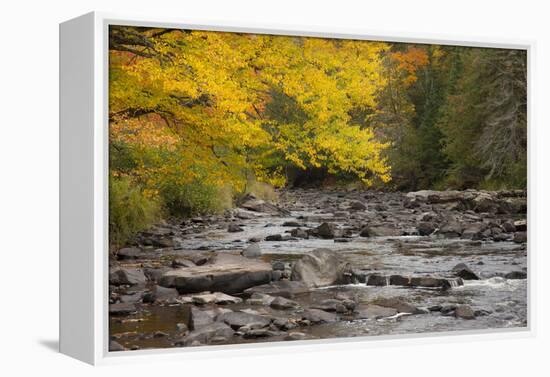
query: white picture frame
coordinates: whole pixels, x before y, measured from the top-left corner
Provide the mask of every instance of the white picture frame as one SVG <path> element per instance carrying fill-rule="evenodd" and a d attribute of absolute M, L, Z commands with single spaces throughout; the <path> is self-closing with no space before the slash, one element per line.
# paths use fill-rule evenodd
<path fill-rule="evenodd" d="M 502 39 L 470 38 L 455 36 L 392 33 L 388 34 L 374 31 L 303 26 L 242 24 L 218 22 L 202 22 L 175 18 L 139 17 L 93 12 L 60 24 L 60 352 L 91 364 L 98 364 L 193 357 L 229 356 L 243 353 L 256 355 L 269 352 L 288 353 L 324 349 L 345 349 L 349 347 L 378 347 L 388 343 L 397 344 L 478 340 L 533 336 L 535 331 L 533 282 L 536 278 L 533 267 L 535 252 L 528 244 L 528 326 L 524 328 L 466 331 L 430 334 L 399 335 L 270 343 L 148 350 L 112 353 L 108 351 L 108 154 L 108 25 L 132 25 L 203 30 L 340 38 L 469 46 L 522 49 L 527 50 L 528 68 L 528 150 L 530 161 L 533 155 L 532 145 L 531 90 L 534 42 Z M 528 219 L 533 219 L 532 192 L 528 187 Z"/>

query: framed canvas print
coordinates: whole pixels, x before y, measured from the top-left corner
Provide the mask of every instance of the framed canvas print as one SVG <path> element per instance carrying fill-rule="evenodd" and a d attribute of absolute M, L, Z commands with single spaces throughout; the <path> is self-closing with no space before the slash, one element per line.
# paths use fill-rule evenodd
<path fill-rule="evenodd" d="M 528 235 L 529 43 L 490 41 L 435 40 L 413 35 L 382 35 L 353 31 L 201 24 L 184 21 L 133 18 L 91 13 L 60 25 L 61 158 L 60 351 L 90 363 L 170 355 L 174 357 L 209 351 L 238 352 L 272 349 L 289 350 L 386 340 L 421 339 L 436 335 L 523 334 L 531 332 Z"/>

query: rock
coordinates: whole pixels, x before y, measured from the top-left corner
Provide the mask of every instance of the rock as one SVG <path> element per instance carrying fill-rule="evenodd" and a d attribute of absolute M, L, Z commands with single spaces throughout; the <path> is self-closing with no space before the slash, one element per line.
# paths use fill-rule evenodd
<path fill-rule="evenodd" d="M 480 222 L 467 225 L 464 229 L 462 233 L 462 237 L 476 240 L 477 239 L 482 239 L 483 237 L 483 232 L 487 229 L 486 224 Z"/>
<path fill-rule="evenodd" d="M 437 228 L 436 224 L 432 222 L 425 221 L 418 223 L 417 230 L 420 236 L 427 236 L 432 234 Z"/>
<path fill-rule="evenodd" d="M 282 271 L 284 271 L 286 266 L 285 267 L 285 263 L 280 261 L 274 261 L 273 263 L 272 261 L 272 266 L 273 270 Z"/>
<path fill-rule="evenodd" d="M 350 204 L 350 208 L 351 210 L 360 211 L 365 211 L 367 208 L 368 207 L 364 204 L 360 202 L 356 201 L 355 201 L 351 203 Z"/>
<path fill-rule="evenodd" d="M 195 330 L 213 323 L 214 321 L 213 316 L 208 313 L 193 306 L 188 307 L 189 311 L 189 329 Z"/>
<path fill-rule="evenodd" d="M 186 257 L 189 259 L 197 266 L 201 266 L 205 264 L 210 261 L 210 256 L 206 255 L 202 253 L 194 253 Z"/>
<path fill-rule="evenodd" d="M 244 294 L 253 297 L 254 294 L 262 294 L 274 296 L 281 296 L 287 298 L 291 298 L 298 294 L 306 293 L 310 291 L 309 287 L 303 282 L 299 281 L 279 280 L 281 281 L 272 282 L 268 284 L 261 285 L 249 288 L 244 291 Z"/>
<path fill-rule="evenodd" d="M 492 196 L 491 194 L 483 192 L 478 192 L 471 202 L 471 204 L 473 207 L 474 211 L 479 212 L 483 212 L 496 213 L 501 211 L 501 205 L 500 201 Z"/>
<path fill-rule="evenodd" d="M 334 224 L 330 224 L 325 222 L 315 228 L 316 232 L 317 235 L 321 238 L 327 239 L 331 239 L 335 237 L 336 226 Z"/>
<path fill-rule="evenodd" d="M 327 312 L 319 309 L 310 308 L 306 310 L 302 313 L 302 318 L 312 323 L 323 323 L 334 322 L 338 320 L 337 314 Z"/>
<path fill-rule="evenodd" d="M 460 237 L 462 234 L 463 230 L 462 225 L 455 221 L 452 221 L 447 223 L 440 227 L 437 233 L 446 237 Z"/>
<path fill-rule="evenodd" d="M 201 305 L 209 304 L 213 303 L 221 305 L 230 304 L 237 304 L 242 302 L 242 299 L 237 297 L 232 296 L 219 292 L 213 293 L 206 293 L 198 295 L 193 295 L 192 298 L 193 303 Z"/>
<path fill-rule="evenodd" d="M 281 225 L 284 227 L 299 227 L 302 225 L 299 222 L 295 221 L 286 221 Z"/>
<path fill-rule="evenodd" d="M 526 232 L 527 230 L 527 220 L 517 220 L 516 222 L 515 220 L 513 224 L 515 228 L 515 231 L 522 232 Z"/>
<path fill-rule="evenodd" d="M 527 277 L 527 273 L 522 271 L 512 271 L 510 272 L 505 274 L 504 277 L 504 278 L 509 279 L 526 279 Z"/>
<path fill-rule="evenodd" d="M 229 326 L 222 322 L 215 322 L 210 324 L 193 331 L 186 336 L 181 343 L 187 346 L 201 344 L 208 344 L 212 339 L 217 338 L 219 342 L 222 338 L 228 340 L 232 338 L 235 332 Z M 176 342 L 177 345 L 180 342 Z"/>
<path fill-rule="evenodd" d="M 309 239 L 309 235 L 307 231 L 303 229 L 297 228 L 292 230 L 291 229 L 290 235 L 297 238 Z"/>
<path fill-rule="evenodd" d="M 152 290 L 151 293 L 150 299 L 153 301 L 150 302 L 159 302 L 168 301 L 177 298 L 179 295 L 178 291 L 174 288 L 167 288 L 157 285 L 155 285 Z M 145 295 L 144 297 L 144 303 L 145 301 Z"/>
<path fill-rule="evenodd" d="M 140 248 L 135 247 L 126 247 L 128 248 L 123 248 L 119 250 L 116 254 L 119 260 L 138 259 L 140 258 L 142 253 Z"/>
<path fill-rule="evenodd" d="M 270 306 L 275 309 L 281 310 L 298 308 L 299 304 L 296 302 L 285 298 L 280 296 L 278 296 L 271 301 Z"/>
<path fill-rule="evenodd" d="M 304 333 L 295 331 L 293 332 L 289 332 L 285 338 L 285 340 L 289 340 L 291 341 L 298 340 L 302 340 L 307 339 L 307 335 Z"/>
<path fill-rule="evenodd" d="M 397 314 L 399 312 L 395 308 L 385 307 L 380 306 L 376 305 L 360 305 L 355 309 L 354 316 L 357 319 L 377 319 L 385 317 L 389 317 Z"/>
<path fill-rule="evenodd" d="M 513 222 L 510 221 L 506 221 L 501 224 L 501 228 L 502 228 L 504 232 L 508 233 L 512 233 L 516 232 L 516 228 Z"/>
<path fill-rule="evenodd" d="M 239 329 L 239 332 L 243 332 L 243 337 L 248 339 L 253 338 L 257 338 L 274 336 L 279 335 L 279 332 L 273 331 L 267 328 L 253 329 L 248 329 L 247 326 L 242 327 L 244 328 Z"/>
<path fill-rule="evenodd" d="M 384 307 L 388 308 L 392 308 L 396 310 L 400 313 L 420 314 L 424 312 L 416 307 L 397 298 L 377 298 L 373 303 L 373 304 Z"/>
<path fill-rule="evenodd" d="M 135 304 L 133 303 L 117 303 L 115 304 L 110 304 L 109 307 L 109 314 L 114 316 L 119 315 L 128 315 L 136 312 L 137 308 Z"/>
<path fill-rule="evenodd" d="M 241 252 L 241 255 L 248 258 L 253 258 L 258 257 L 262 255 L 262 252 L 260 247 L 258 243 L 252 243 Z"/>
<path fill-rule="evenodd" d="M 232 294 L 241 292 L 248 288 L 258 285 L 269 283 L 272 278 L 272 269 L 269 263 L 229 254 L 225 253 L 218 254 L 207 264 L 200 266 L 185 268 L 169 271 L 163 275 L 160 284 L 165 287 L 176 288 L 181 294 L 186 293 L 194 293 L 208 291 L 222 292 Z"/>
<path fill-rule="evenodd" d="M 312 308 L 326 311 L 331 312 L 344 313 L 348 311 L 348 308 L 344 305 L 342 301 L 335 299 L 326 299 L 312 306 Z"/>
<path fill-rule="evenodd" d="M 127 349 L 124 347 L 119 343 L 113 340 L 110 340 L 109 343 L 109 351 L 112 352 L 123 351 Z"/>
<path fill-rule="evenodd" d="M 257 198 L 251 194 L 247 194 L 242 200 L 240 207 L 251 211 L 275 214 L 280 214 L 287 215 L 291 212 L 282 209 L 275 205 L 262 200 Z"/>
<path fill-rule="evenodd" d="M 390 278 L 390 285 L 407 286 L 411 285 L 410 284 L 410 277 L 407 277 L 399 275 L 391 275 Z"/>
<path fill-rule="evenodd" d="M 469 320 L 471 319 L 475 319 L 475 314 L 471 307 L 467 305 L 460 305 L 458 306 L 457 306 L 454 313 L 457 318 L 467 319 Z"/>
<path fill-rule="evenodd" d="M 439 204 L 460 201 L 465 200 L 462 192 L 454 190 L 443 191 L 425 190 L 419 191 L 406 193 L 406 199 L 412 200 L 415 199 L 425 203 L 432 204 Z"/>
<path fill-rule="evenodd" d="M 120 302 L 125 303 L 137 303 L 141 301 L 142 301 L 143 292 L 133 292 L 133 293 L 125 294 L 120 296 Z"/>
<path fill-rule="evenodd" d="M 240 232 L 245 231 L 239 225 L 235 224 L 230 224 L 228 227 L 227 231 L 231 233 L 238 232 Z"/>
<path fill-rule="evenodd" d="M 451 288 L 455 286 L 459 286 L 463 285 L 462 279 L 458 278 L 445 278 L 425 276 L 408 277 L 399 275 L 391 275 L 389 278 L 389 284 L 394 285 L 410 287 L 414 287 L 435 288 L 447 289 Z"/>
<path fill-rule="evenodd" d="M 177 258 L 173 260 L 171 265 L 172 265 L 173 268 L 184 267 L 193 267 L 197 265 L 192 261 L 187 259 L 181 258 Z"/>
<path fill-rule="evenodd" d="M 146 284 L 146 277 L 142 269 L 117 267 L 110 269 L 109 278 L 109 283 L 113 285 L 131 285 Z"/>
<path fill-rule="evenodd" d="M 442 306 L 440 305 L 434 305 L 429 307 L 428 306 L 428 311 L 433 312 L 435 311 L 440 312 L 442 308 Z"/>
<path fill-rule="evenodd" d="M 144 268 L 144 273 L 146 277 L 149 281 L 156 282 L 160 281 L 164 273 L 170 270 L 170 268 L 166 267 L 161 267 L 159 268 Z"/>
<path fill-rule="evenodd" d="M 183 323 L 177 323 L 176 326 L 176 330 L 179 332 L 188 332 L 189 330 L 187 324 Z"/>
<path fill-rule="evenodd" d="M 464 285 L 463 284 L 462 280 L 450 280 L 445 278 L 427 277 L 411 277 L 409 285 L 414 287 L 437 288 L 448 289 L 454 286 Z"/>
<path fill-rule="evenodd" d="M 265 239 L 265 241 L 283 241 L 283 236 L 280 234 L 275 234 L 273 235 L 268 235 Z"/>
<path fill-rule="evenodd" d="M 275 301 L 275 297 L 266 294 L 258 293 L 253 293 L 250 298 L 246 301 L 247 304 L 252 305 L 260 305 L 269 306 L 274 299 Z"/>
<path fill-rule="evenodd" d="M 366 285 L 373 286 L 384 286 L 389 285 L 390 281 L 391 280 L 387 277 L 382 275 L 375 274 L 371 274 L 373 275 L 369 275 L 366 281 Z"/>
<path fill-rule="evenodd" d="M 268 326 L 272 322 L 269 318 L 258 315 L 251 314 L 242 312 L 230 312 L 219 315 L 217 319 L 218 322 L 223 322 L 231 327 L 231 328 L 236 330 L 245 325 L 251 326 L 253 324 L 259 327 L 264 327 Z"/>
<path fill-rule="evenodd" d="M 310 287 L 318 287 L 339 284 L 346 281 L 345 275 L 348 269 L 347 264 L 342 263 L 335 252 L 328 249 L 315 249 L 304 256 L 294 264 L 292 269 L 291 280 L 296 281 L 301 281 L 306 285 Z"/>
<path fill-rule="evenodd" d="M 527 232 L 523 231 L 522 232 L 518 232 L 514 233 L 514 235 L 513 242 L 518 243 L 526 243 L 527 241 Z"/>
<path fill-rule="evenodd" d="M 243 220 L 253 219 L 257 217 L 258 216 L 249 211 L 241 209 L 235 209 L 233 213 L 236 218 Z"/>
<path fill-rule="evenodd" d="M 465 280 L 479 280 L 479 278 L 467 265 L 463 263 L 460 263 L 455 266 L 454 266 L 452 270 L 455 276 L 457 276 Z"/>

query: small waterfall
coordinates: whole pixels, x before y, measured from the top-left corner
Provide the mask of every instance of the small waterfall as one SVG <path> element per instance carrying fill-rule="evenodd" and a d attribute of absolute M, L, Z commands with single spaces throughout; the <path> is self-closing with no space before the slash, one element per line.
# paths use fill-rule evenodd
<path fill-rule="evenodd" d="M 461 278 L 452 278 L 448 279 L 448 281 L 450 284 L 451 288 L 456 288 L 460 286 L 464 285 L 464 284 Z"/>
<path fill-rule="evenodd" d="M 385 285 L 388 286 L 390 285 L 390 276 L 386 275 L 385 278 Z"/>

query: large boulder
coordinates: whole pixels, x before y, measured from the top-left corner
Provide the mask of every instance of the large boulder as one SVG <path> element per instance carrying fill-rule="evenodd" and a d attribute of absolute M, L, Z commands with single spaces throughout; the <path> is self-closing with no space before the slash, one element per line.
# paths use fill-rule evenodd
<path fill-rule="evenodd" d="M 160 280 L 160 285 L 166 287 L 175 288 L 181 293 L 194 293 L 206 291 L 213 291 L 226 293 L 230 294 L 239 293 L 248 288 L 258 285 L 269 283 L 272 279 L 272 269 L 271 264 L 265 262 L 236 255 L 221 253 L 210 259 L 208 263 L 200 266 L 191 267 L 178 269 L 166 272 Z"/>
<path fill-rule="evenodd" d="M 291 276 L 291 280 L 300 281 L 310 287 L 318 287 L 338 284 L 346 282 L 346 276 L 349 266 L 341 261 L 337 254 L 331 250 L 327 249 L 315 249 L 304 256 L 293 265 Z"/>
<path fill-rule="evenodd" d="M 145 284 L 147 279 L 142 269 L 134 268 L 115 267 L 110 269 L 109 278 L 109 283 L 113 285 L 132 285 Z"/>
<path fill-rule="evenodd" d="M 460 263 L 455 266 L 452 270 L 455 276 L 457 276 L 465 280 L 479 280 L 479 278 L 467 265 L 463 263 Z"/>

